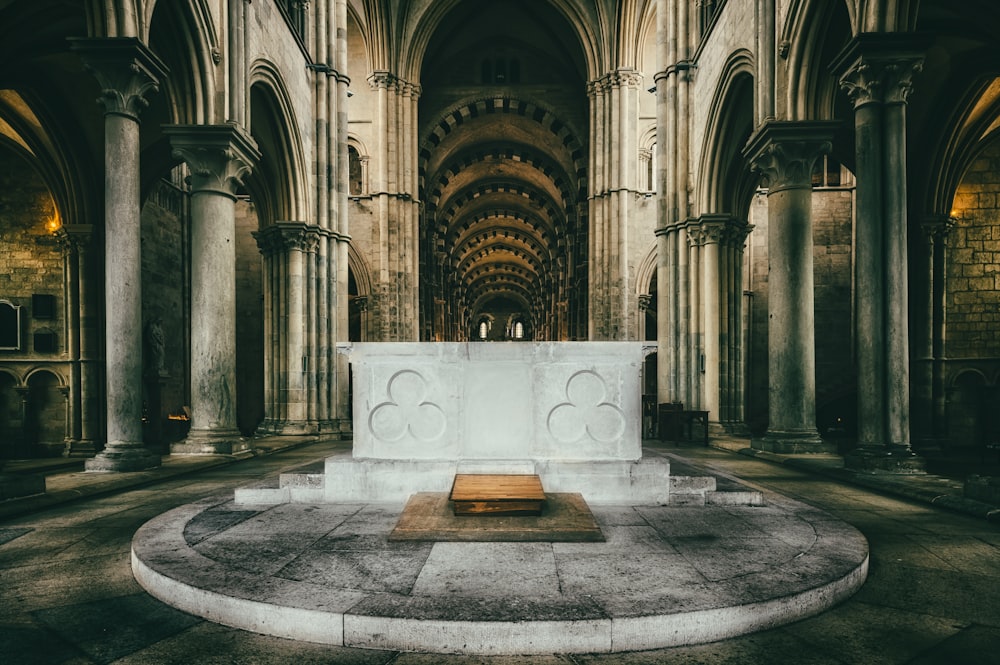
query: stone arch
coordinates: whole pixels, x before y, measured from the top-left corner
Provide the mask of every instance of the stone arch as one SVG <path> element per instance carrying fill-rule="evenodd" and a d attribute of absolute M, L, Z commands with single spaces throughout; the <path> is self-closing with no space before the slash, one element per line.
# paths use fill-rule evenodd
<path fill-rule="evenodd" d="M 349 133 L 347 137 L 347 147 L 349 154 L 348 162 L 349 174 L 349 196 L 364 196 L 370 193 L 368 168 L 367 164 L 370 154 L 364 142 L 355 134 Z M 356 153 L 358 161 L 357 167 L 353 162 L 354 158 L 350 156 L 351 149 Z"/>
<path fill-rule="evenodd" d="M 148 42 L 151 49 L 167 65 L 168 71 L 159 93 L 151 98 L 151 109 L 143 115 L 143 126 L 155 123 L 206 124 L 216 121 L 216 58 L 221 57 L 210 12 L 204 4 L 204 0 L 184 0 L 177 2 L 155 2 L 148 9 Z M 161 106 L 165 108 L 161 118 L 156 111 Z"/>
<path fill-rule="evenodd" d="M 252 65 L 249 79 L 250 97 L 250 133 L 257 142 L 262 157 L 247 180 L 247 187 L 252 192 L 262 226 L 277 221 L 296 221 L 309 219 L 308 184 L 305 175 L 308 171 L 303 153 L 299 124 L 282 76 L 277 66 L 267 60 L 257 60 Z"/>
<path fill-rule="evenodd" d="M 829 65 L 853 35 L 853 23 L 850 11 L 852 3 L 841 0 L 812 2 L 802 0 L 792 5 L 781 33 L 782 49 L 787 48 L 785 69 L 788 73 L 786 105 L 786 117 L 790 120 L 818 120 L 834 118 L 839 88 L 838 80 L 830 71 Z"/>
<path fill-rule="evenodd" d="M 363 255 L 357 249 L 352 242 L 348 250 L 348 257 L 349 269 L 357 286 L 357 295 L 362 296 L 369 296 L 372 292 L 372 284 L 371 271 L 367 261 Z"/>
<path fill-rule="evenodd" d="M 399 76 L 407 81 L 418 82 L 424 58 L 433 37 L 448 14 L 459 5 L 460 0 L 439 0 L 428 4 L 426 10 L 415 18 L 412 29 L 395 54 L 380 52 L 372 53 L 371 60 L 375 69 L 390 68 L 394 54 L 400 58 Z M 595 78 L 608 69 L 611 56 L 608 46 L 594 27 L 603 23 L 597 16 L 587 14 L 586 10 L 597 11 L 596 7 L 584 7 L 571 0 L 550 0 L 547 4 L 556 12 L 564 18 L 572 34 L 577 38 L 584 60 L 587 80 Z M 387 17 L 381 15 L 380 8 L 374 8 L 371 14 L 379 14 L 378 20 L 384 22 Z M 377 25 L 377 21 L 370 21 L 371 26 Z"/>
<path fill-rule="evenodd" d="M 984 372 L 974 367 L 964 367 L 955 372 L 948 380 L 946 394 L 946 416 L 948 440 L 952 442 L 963 442 L 967 448 L 980 444 L 986 433 L 987 416 L 985 399 L 988 381 Z"/>
<path fill-rule="evenodd" d="M 18 389 L 23 387 L 20 378 L 15 373 L 4 368 L 0 368 L 0 459 L 23 456 L 26 452 L 22 450 L 23 446 L 23 406 L 22 391 Z"/>
<path fill-rule="evenodd" d="M 587 194 L 586 172 L 588 156 L 579 132 L 568 123 L 558 118 L 555 112 L 540 102 L 517 99 L 507 96 L 470 98 L 452 106 L 438 118 L 420 143 L 418 162 L 418 181 L 422 192 L 426 186 L 432 153 L 456 127 L 471 119 L 490 114 L 509 114 L 535 123 L 553 135 L 569 159 L 564 168 L 568 176 L 576 176 L 576 191 L 578 196 L 585 199 Z"/>
<path fill-rule="evenodd" d="M 650 248 L 646 253 L 635 273 L 635 282 L 634 289 L 637 296 L 651 295 L 655 287 L 655 283 L 657 267 L 657 247 L 655 241 L 650 244 Z"/>
<path fill-rule="evenodd" d="M 699 213 L 729 213 L 746 220 L 751 197 L 758 178 L 751 173 L 740 150 L 754 130 L 754 61 L 750 51 L 740 50 L 731 54 L 725 65 L 708 112 L 708 122 L 702 154 L 696 199 Z"/>
<path fill-rule="evenodd" d="M 66 405 L 66 390 L 61 375 L 44 368 L 36 368 L 28 373 L 25 379 L 27 390 L 27 397 L 24 418 L 24 431 L 27 443 L 33 447 L 35 454 L 50 456 L 61 454 L 65 444 L 67 410 Z"/>

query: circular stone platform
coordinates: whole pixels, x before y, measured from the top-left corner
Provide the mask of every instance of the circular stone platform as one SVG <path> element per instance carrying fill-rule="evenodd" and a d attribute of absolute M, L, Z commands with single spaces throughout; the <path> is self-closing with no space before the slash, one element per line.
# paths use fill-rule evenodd
<path fill-rule="evenodd" d="M 856 529 L 822 511 L 781 497 L 769 496 L 765 507 L 590 506 L 607 542 L 393 542 L 388 539 L 404 506 L 392 504 L 287 504 L 266 507 L 234 504 L 228 497 L 205 500 L 170 511 L 146 523 L 133 537 L 132 564 L 135 577 L 146 590 L 169 605 L 219 623 L 273 636 L 352 647 L 444 653 L 497 654 L 605 653 L 652 649 L 718 640 L 778 626 L 823 611 L 852 594 L 865 582 L 868 566 L 868 543 Z"/>

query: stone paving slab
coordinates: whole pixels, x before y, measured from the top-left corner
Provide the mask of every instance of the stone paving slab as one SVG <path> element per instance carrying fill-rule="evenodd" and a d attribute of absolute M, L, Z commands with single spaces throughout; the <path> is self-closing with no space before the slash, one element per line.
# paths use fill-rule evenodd
<path fill-rule="evenodd" d="M 513 542 L 391 542 L 388 537 L 404 507 L 397 504 L 289 504 L 256 510 L 223 497 L 180 507 L 146 523 L 133 538 L 132 560 L 135 577 L 150 594 L 177 608 L 220 623 L 265 634 L 348 647 L 446 653 L 495 654 L 611 653 L 707 642 L 784 624 L 819 613 L 853 594 L 866 581 L 869 545 L 859 532 L 829 514 L 780 496 L 766 506 L 594 506 L 592 512 L 608 541 L 592 543 Z"/>

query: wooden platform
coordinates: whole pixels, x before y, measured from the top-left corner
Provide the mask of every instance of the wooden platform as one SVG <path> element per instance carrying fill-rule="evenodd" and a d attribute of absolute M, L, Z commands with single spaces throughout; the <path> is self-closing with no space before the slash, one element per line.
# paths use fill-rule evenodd
<path fill-rule="evenodd" d="M 455 516 L 448 493 L 423 492 L 415 494 L 409 499 L 395 527 L 389 536 L 389 541 L 488 542 L 602 542 L 606 539 L 583 497 L 577 493 L 549 493 L 541 516 L 513 516 L 479 515 Z"/>
<path fill-rule="evenodd" d="M 457 474 L 449 497 L 453 504 L 454 515 L 536 516 L 541 515 L 546 503 L 546 498 L 539 475 L 481 474 Z"/>

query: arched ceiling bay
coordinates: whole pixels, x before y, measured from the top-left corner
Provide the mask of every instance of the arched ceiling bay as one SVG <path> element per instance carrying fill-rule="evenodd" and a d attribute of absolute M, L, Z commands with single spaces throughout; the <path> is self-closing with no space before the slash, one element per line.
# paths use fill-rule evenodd
<path fill-rule="evenodd" d="M 507 2 L 462 2 L 444 19 L 430 43 L 421 71 L 419 180 L 426 211 L 422 246 L 434 254 L 434 268 L 445 272 L 449 278 L 436 283 L 455 291 L 433 294 L 443 300 L 460 298 L 465 318 L 458 328 L 469 330 L 478 316 L 516 308 L 534 328 L 552 314 L 553 301 L 564 281 L 572 235 L 585 227 L 580 206 L 586 199 L 586 145 L 587 103 L 583 55 L 569 26 L 548 3 L 535 0 L 511 0 Z"/>

